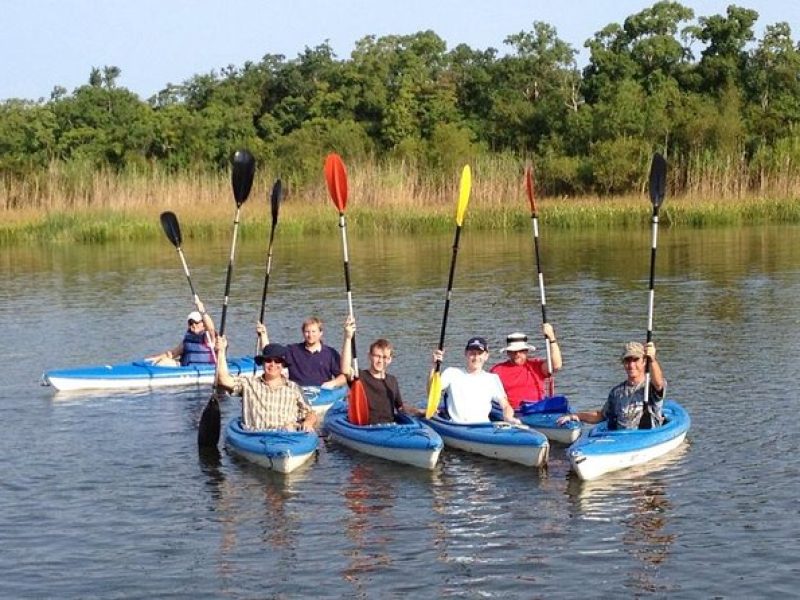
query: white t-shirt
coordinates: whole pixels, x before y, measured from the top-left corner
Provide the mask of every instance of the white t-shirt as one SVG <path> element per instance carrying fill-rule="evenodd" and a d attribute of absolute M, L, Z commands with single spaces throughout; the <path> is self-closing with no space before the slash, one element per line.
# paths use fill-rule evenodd
<path fill-rule="evenodd" d="M 500 378 L 496 375 L 482 370 L 470 374 L 460 368 L 450 367 L 443 371 L 441 379 L 443 392 L 447 394 L 446 406 L 452 422 L 467 424 L 488 422 L 493 400 L 498 401 L 506 397 Z"/>

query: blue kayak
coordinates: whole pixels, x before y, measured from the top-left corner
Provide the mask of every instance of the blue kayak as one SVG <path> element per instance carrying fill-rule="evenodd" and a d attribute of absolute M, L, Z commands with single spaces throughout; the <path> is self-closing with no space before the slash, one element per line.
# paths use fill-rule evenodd
<path fill-rule="evenodd" d="M 421 419 L 441 436 L 445 445 L 489 457 L 518 463 L 528 466 L 541 466 L 546 463 L 549 450 L 548 439 L 542 434 L 526 427 L 500 422 L 491 422 L 475 424 L 459 424 L 436 415 L 429 419 Z"/>
<path fill-rule="evenodd" d="M 346 402 L 339 402 L 327 412 L 324 422 L 324 428 L 332 440 L 363 453 L 393 461 L 431 470 L 436 466 L 443 444 L 441 437 L 429 427 L 421 423 L 418 419 L 402 414 L 397 414 L 397 423 L 391 423 L 360 426 L 350 423 L 347 417 Z"/>
<path fill-rule="evenodd" d="M 683 441 L 691 425 L 690 417 L 683 407 L 675 401 L 665 400 L 663 408 L 665 422 L 662 426 L 652 429 L 618 430 L 609 430 L 605 421 L 594 426 L 568 449 L 568 455 L 572 468 L 582 480 L 592 480 L 607 473 L 646 463 L 665 454 L 678 447 Z"/>
<path fill-rule="evenodd" d="M 52 386 L 59 391 L 69 391 L 87 389 L 137 389 L 169 386 L 213 384 L 215 374 L 215 364 L 204 364 L 185 366 L 162 366 L 154 365 L 144 359 L 131 362 L 112 365 L 89 366 L 46 371 L 43 375 L 43 384 Z M 228 359 L 228 365 L 231 375 L 253 374 L 254 362 L 250 357 Z"/>
<path fill-rule="evenodd" d="M 346 385 L 333 388 L 324 388 L 317 386 L 305 386 L 301 387 L 304 398 L 312 407 L 317 415 L 322 416 L 338 401 L 342 400 L 346 397 L 349 388 Z"/>
<path fill-rule="evenodd" d="M 543 434 L 550 440 L 565 444 L 570 444 L 577 440 L 581 432 L 580 422 L 570 421 L 560 425 L 556 422 L 559 417 L 572 412 L 565 396 L 551 396 L 536 402 L 523 401 L 515 412 L 515 416 L 525 424 Z M 494 421 L 501 421 L 503 417 L 500 407 L 494 401 L 490 418 Z"/>
<path fill-rule="evenodd" d="M 237 417 L 229 421 L 225 434 L 226 443 L 230 450 L 248 460 L 272 470 L 283 473 L 289 473 L 307 461 L 317 450 L 319 443 L 319 438 L 316 432 L 293 432 L 278 430 L 272 430 L 252 432 L 244 430 L 241 423 L 241 418 Z"/>

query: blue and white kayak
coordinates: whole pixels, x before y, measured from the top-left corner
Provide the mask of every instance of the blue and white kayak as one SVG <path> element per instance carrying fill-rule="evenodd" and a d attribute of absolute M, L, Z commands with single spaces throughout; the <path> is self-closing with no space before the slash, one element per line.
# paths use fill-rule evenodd
<path fill-rule="evenodd" d="M 225 434 L 226 444 L 231 451 L 252 462 L 281 473 L 289 473 L 305 463 L 317 450 L 319 443 L 319 438 L 316 432 L 293 432 L 278 430 L 271 430 L 253 432 L 243 429 L 240 416 L 229 421 Z"/>
<path fill-rule="evenodd" d="M 475 424 L 459 424 L 436 415 L 429 419 L 421 419 L 441 436 L 445 445 L 489 457 L 518 463 L 528 466 L 541 466 L 546 463 L 549 451 L 549 443 L 544 435 L 532 429 L 502 422 L 491 422 Z"/>
<path fill-rule="evenodd" d="M 324 388 L 316 386 L 305 386 L 301 387 L 304 398 L 311 406 L 318 416 L 324 416 L 333 405 L 338 401 L 343 400 L 346 396 L 349 388 L 346 385 L 333 388 Z"/>
<path fill-rule="evenodd" d="M 569 447 L 567 452 L 572 468 L 582 480 L 593 480 L 607 473 L 643 464 L 664 455 L 676 448 L 683 442 L 691 424 L 691 420 L 687 412 L 677 402 L 666 400 L 663 407 L 665 422 L 661 427 L 650 429 L 620 430 L 609 430 L 605 421 L 596 425 L 586 432 L 579 440 Z"/>
<path fill-rule="evenodd" d="M 139 360 L 131 362 L 111 365 L 90 366 L 46 371 L 41 379 L 44 385 L 51 385 L 59 391 L 70 391 L 88 389 L 135 389 L 176 386 L 212 384 L 215 376 L 215 364 L 204 364 L 185 366 L 163 366 L 155 365 L 145 360 Z M 253 374 L 254 362 L 250 357 L 228 359 L 230 375 Z"/>
<path fill-rule="evenodd" d="M 549 440 L 565 444 L 571 444 L 579 438 L 581 433 L 581 424 L 572 420 L 558 426 L 557 419 L 562 416 L 571 412 L 567 398 L 563 396 L 551 396 L 536 402 L 523 401 L 515 412 L 515 416 L 525 424 L 545 435 Z M 490 418 L 494 421 L 501 421 L 503 417 L 502 412 L 497 404 L 493 402 L 493 407 Z"/>
<path fill-rule="evenodd" d="M 433 430 L 415 418 L 402 414 L 397 415 L 398 423 L 391 423 L 360 426 L 350 423 L 347 417 L 347 410 L 345 402 L 339 402 L 327 412 L 324 422 L 324 429 L 332 440 L 360 452 L 388 460 L 427 469 L 433 469 L 436 465 L 443 446 L 442 438 Z"/>

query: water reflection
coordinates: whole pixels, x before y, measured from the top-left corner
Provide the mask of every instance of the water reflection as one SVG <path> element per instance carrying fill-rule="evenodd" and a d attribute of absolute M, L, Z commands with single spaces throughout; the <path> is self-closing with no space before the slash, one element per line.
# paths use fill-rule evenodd
<path fill-rule="evenodd" d="M 604 532 L 597 536 L 598 546 L 590 549 L 589 553 L 603 553 L 620 549 L 634 559 L 625 585 L 635 592 L 664 592 L 668 584 L 659 581 L 661 574 L 660 569 L 670 556 L 677 535 L 668 531 L 673 507 L 669 498 L 671 475 L 665 468 L 678 463 L 687 452 L 689 445 L 685 443 L 669 455 L 655 462 L 618 473 L 613 473 L 594 481 L 584 482 L 571 473 L 568 477 L 566 493 L 576 515 L 595 522 L 595 526 Z M 621 525 L 625 528 L 619 533 L 615 525 Z M 614 533 L 608 533 L 609 526 Z"/>

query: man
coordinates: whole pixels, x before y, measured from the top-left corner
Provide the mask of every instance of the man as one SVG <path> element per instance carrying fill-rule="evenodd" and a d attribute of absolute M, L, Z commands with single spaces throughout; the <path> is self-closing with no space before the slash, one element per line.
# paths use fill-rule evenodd
<path fill-rule="evenodd" d="M 425 410 L 412 406 L 408 406 L 403 403 L 397 379 L 393 375 L 388 374 L 387 370 L 393 359 L 393 347 L 388 340 L 380 338 L 372 343 L 369 348 L 369 368 L 359 370 L 359 376 L 367 397 L 369 420 L 370 425 L 395 422 L 395 415 L 400 412 L 416 416 L 424 416 Z M 356 326 L 355 319 L 351 316 L 347 316 L 344 327 L 344 337 L 341 354 L 341 371 L 348 379 L 352 379 L 352 340 L 355 334 Z"/>
<path fill-rule="evenodd" d="M 159 354 L 146 357 L 152 364 L 163 366 L 187 366 L 197 364 L 214 364 L 216 360 L 213 349 L 216 335 L 213 321 L 206 311 L 202 302 L 197 298 L 195 304 L 196 310 L 189 313 L 187 317 L 187 329 L 181 342 L 174 348 Z"/>
<path fill-rule="evenodd" d="M 492 367 L 489 372 L 498 375 L 502 383 L 510 404 L 514 410 L 519 410 L 522 401 L 535 402 L 542 400 L 547 394 L 544 381 L 562 368 L 562 358 L 559 346 L 552 326 L 548 323 L 543 323 L 542 330 L 544 335 L 550 342 L 553 373 L 549 373 L 547 359 L 531 358 L 529 352 L 535 351 L 535 347 L 528 344 L 528 337 L 523 333 L 513 333 L 507 336 L 506 341 L 507 345 L 504 349 L 507 355 L 507 360 Z"/>
<path fill-rule="evenodd" d="M 442 390 L 446 399 L 446 408 L 451 420 L 457 423 L 468 424 L 490 422 L 489 415 L 492 408 L 492 401 L 498 402 L 502 409 L 505 421 L 516 424 L 522 422 L 514 416 L 513 408 L 509 404 L 499 376 L 482 370 L 489 356 L 487 340 L 482 337 L 473 337 L 468 340 L 465 349 L 466 368 L 449 367 L 441 373 Z M 444 352 L 438 349 L 433 352 L 434 364 L 443 360 Z"/>
<path fill-rule="evenodd" d="M 232 394 L 242 398 L 242 424 L 244 429 L 250 431 L 259 431 L 272 429 L 313 431 L 317 423 L 317 418 L 313 410 L 306 402 L 298 385 L 284 377 L 282 372 L 285 365 L 285 348 L 278 344 L 267 344 L 260 355 L 255 358 L 256 363 L 264 368 L 263 374 L 256 375 L 230 376 L 226 359 L 227 340 L 225 336 L 218 336 L 216 346 L 219 363 L 217 370 L 217 385 Z"/>
<path fill-rule="evenodd" d="M 335 349 L 322 343 L 323 329 L 323 322 L 318 317 L 309 317 L 302 323 L 303 343 L 289 344 L 286 348 L 285 360 L 288 369 L 289 379 L 301 386 L 317 386 L 329 388 L 343 386 L 346 382 L 346 377 L 341 373 L 340 364 L 340 355 Z M 269 343 L 266 327 L 260 323 L 256 325 L 260 346 L 263 347 Z"/>
<path fill-rule="evenodd" d="M 573 419 L 593 424 L 607 419 L 609 429 L 646 429 L 659 426 L 664 423 L 662 410 L 666 387 L 666 382 L 660 364 L 656 359 L 655 345 L 651 342 L 644 346 L 638 342 L 629 342 L 625 344 L 621 358 L 627 377 L 625 381 L 612 388 L 604 405 L 600 410 L 579 412 L 561 417 L 557 421 L 559 425 Z M 644 405 L 645 370 L 646 360 L 650 362 L 650 385 L 648 405 Z"/>

